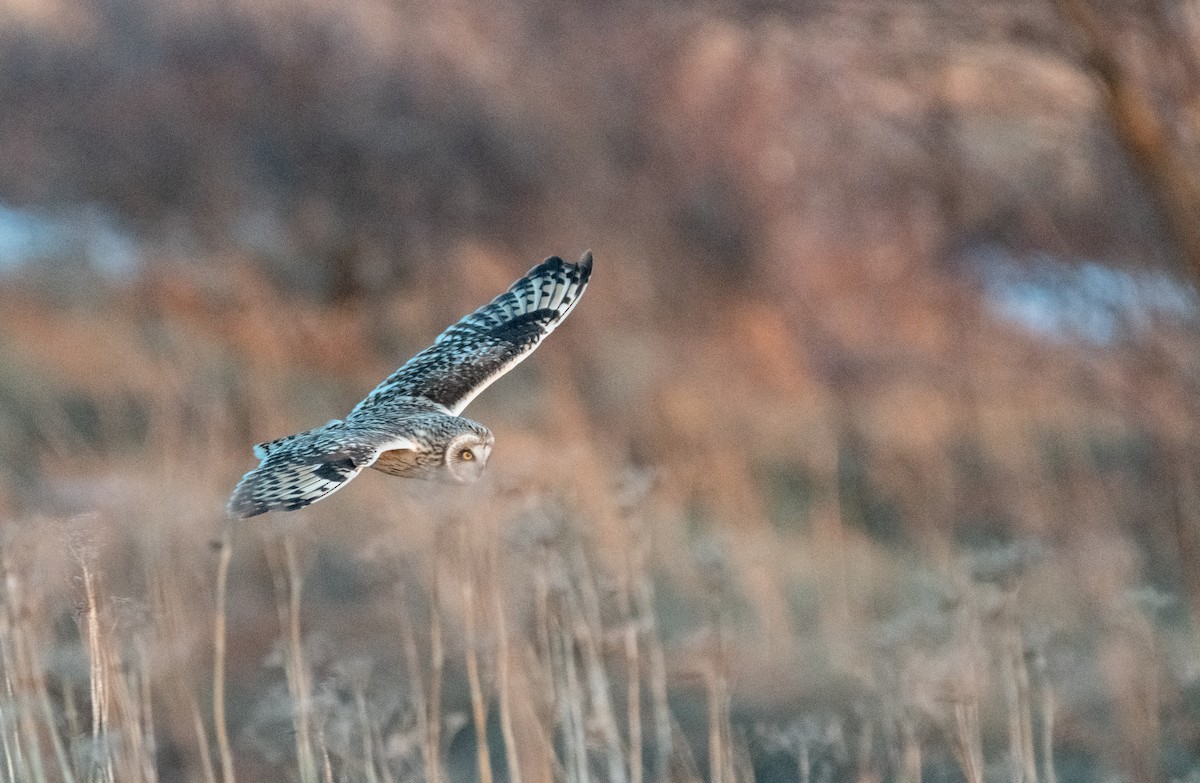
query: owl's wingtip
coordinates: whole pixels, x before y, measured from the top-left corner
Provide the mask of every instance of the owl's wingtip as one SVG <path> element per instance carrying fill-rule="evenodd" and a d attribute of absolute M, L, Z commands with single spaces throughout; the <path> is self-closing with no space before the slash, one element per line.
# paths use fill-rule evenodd
<path fill-rule="evenodd" d="M 583 253 L 579 261 L 575 265 L 579 270 L 581 282 L 586 283 L 590 277 L 592 269 L 593 258 L 592 251 L 589 249 Z"/>
<path fill-rule="evenodd" d="M 534 276 L 545 270 L 577 269 L 585 280 L 592 270 L 593 255 L 590 249 L 585 251 L 578 261 L 574 263 L 567 262 L 557 255 L 547 257 L 542 263 L 534 267 L 527 273 L 526 277 Z"/>
<path fill-rule="evenodd" d="M 240 482 L 233 495 L 226 504 L 225 513 L 227 518 L 234 521 L 241 521 L 267 512 L 269 508 L 260 503 L 256 503 L 243 492 L 243 486 Z"/>

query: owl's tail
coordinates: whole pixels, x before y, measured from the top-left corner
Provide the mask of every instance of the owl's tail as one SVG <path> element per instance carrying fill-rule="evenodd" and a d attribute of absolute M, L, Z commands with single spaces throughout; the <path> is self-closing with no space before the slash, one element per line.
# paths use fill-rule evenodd
<path fill-rule="evenodd" d="M 259 466 L 244 475 L 229 500 L 227 510 L 231 516 L 244 519 L 274 510 L 297 510 L 324 498 L 341 488 L 370 462 L 371 454 L 330 436 L 330 427 L 341 422 L 332 422 L 326 426 L 255 446 L 254 452 L 261 460 Z"/>

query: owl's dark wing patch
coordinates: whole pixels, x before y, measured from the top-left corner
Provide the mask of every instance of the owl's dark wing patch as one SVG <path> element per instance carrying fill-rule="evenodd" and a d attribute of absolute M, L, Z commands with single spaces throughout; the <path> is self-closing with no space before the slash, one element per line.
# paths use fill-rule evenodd
<path fill-rule="evenodd" d="M 339 420 L 322 427 L 256 446 L 255 451 L 262 461 L 255 469 L 245 474 L 235 489 L 227 505 L 228 514 L 238 518 L 245 518 L 276 510 L 292 511 L 305 507 L 334 493 L 376 460 L 381 452 L 390 449 L 418 448 L 415 443 L 401 436 L 364 436 L 362 432 L 346 430 Z"/>
<path fill-rule="evenodd" d="M 373 455 L 348 455 L 343 452 L 315 455 L 310 459 L 298 458 L 285 452 L 277 452 L 264 459 L 260 465 L 245 475 L 236 488 L 228 504 L 228 513 L 239 518 L 245 518 L 276 510 L 297 510 L 324 498 L 341 488 L 373 460 Z"/>
<path fill-rule="evenodd" d="M 536 266 L 493 301 L 462 319 L 440 335 L 433 345 L 416 355 L 383 382 L 355 408 L 352 416 L 373 407 L 382 400 L 394 397 L 425 398 L 457 415 L 484 389 L 531 353 L 545 337 L 557 327 L 576 305 L 587 286 L 592 266 L 592 257 L 589 251 L 574 265 L 554 256 Z"/>

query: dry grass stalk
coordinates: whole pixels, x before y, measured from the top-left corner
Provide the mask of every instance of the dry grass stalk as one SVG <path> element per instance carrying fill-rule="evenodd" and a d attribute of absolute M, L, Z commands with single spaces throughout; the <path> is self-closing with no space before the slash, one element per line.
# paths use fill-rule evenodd
<path fill-rule="evenodd" d="M 159 693 L 160 703 L 169 704 L 166 719 L 176 718 L 179 722 L 175 730 L 183 732 L 182 736 L 171 738 L 179 740 L 182 746 L 187 738 L 195 740 L 195 754 L 199 762 L 201 779 L 206 783 L 217 783 L 216 771 L 213 765 L 213 754 L 203 712 L 190 678 L 173 677 L 166 683 L 156 683 L 150 679 L 146 680 L 149 694 Z M 155 643 L 174 650 L 191 650 L 192 632 L 187 622 L 188 609 L 182 605 L 177 584 L 165 570 L 159 569 L 151 573 L 150 584 L 151 593 L 150 608 L 158 630 Z M 215 643 L 213 652 L 214 672 L 204 672 L 209 676 L 215 675 Z M 214 607 L 214 635 L 218 609 Z M 69 719 L 72 712 L 65 710 Z M 215 710 L 210 717 L 216 718 Z M 222 592 L 218 584 L 217 593 Z"/>
<path fill-rule="evenodd" d="M 105 747 L 108 739 L 107 732 L 109 715 L 108 684 L 106 677 L 105 652 L 100 639 L 100 626 L 94 575 L 89 565 L 87 555 L 79 554 L 79 560 L 85 591 L 85 632 L 89 662 L 89 683 L 91 699 L 91 735 L 94 753 L 104 753 L 104 761 L 109 781 L 113 778 L 110 758 Z"/>
<path fill-rule="evenodd" d="M 1012 761 L 1014 768 L 1020 767 L 1020 778 L 1026 783 L 1038 783 L 1038 779 L 1033 734 L 1033 707 L 1031 698 L 1029 672 L 1025 660 L 1024 640 L 1013 603 L 1016 599 L 1015 591 L 1006 596 L 1006 605 L 1003 615 L 1003 653 L 1008 661 L 1004 673 L 1006 680 L 1011 679 L 1011 684 L 1005 686 L 1010 693 L 1011 708 L 1015 714 L 1015 724 L 1010 735 L 1017 743 Z"/>
<path fill-rule="evenodd" d="M 553 633 L 550 605 L 550 585 L 549 574 L 550 552 L 549 546 L 543 545 L 538 548 L 534 582 L 534 603 L 536 646 L 537 659 L 549 674 L 548 683 L 551 703 L 556 703 L 558 696 L 556 690 L 558 684 L 557 671 L 553 664 L 556 653 L 553 647 L 552 637 Z"/>
<path fill-rule="evenodd" d="M 303 586 L 303 576 L 298 564 L 293 540 L 289 536 L 284 538 L 284 548 L 288 591 L 287 614 L 288 654 L 287 678 L 292 692 L 297 735 L 296 739 L 301 781 L 305 783 L 316 780 L 316 763 L 313 757 L 311 719 L 312 715 L 311 688 L 303 650 L 300 615 Z"/>
<path fill-rule="evenodd" d="M 493 612 L 497 630 L 497 672 L 499 696 L 500 722 L 504 741 L 509 783 L 523 783 L 520 767 L 519 751 L 513 726 L 513 712 L 510 676 L 511 652 L 507 618 L 499 590 L 494 590 Z"/>
<path fill-rule="evenodd" d="M 490 751 L 487 736 L 487 711 L 480 678 L 478 658 L 474 593 L 471 574 L 469 573 L 463 577 L 461 585 L 463 605 L 467 672 L 475 731 L 478 767 L 481 783 L 492 783 L 492 771 L 490 761 Z"/>
<path fill-rule="evenodd" d="M 599 647 L 599 641 L 603 636 L 599 597 L 595 586 L 595 582 L 582 551 L 576 547 L 573 558 L 577 577 L 578 591 L 585 611 L 574 611 L 575 620 L 572 626 L 575 637 L 583 653 L 593 718 L 604 739 L 605 755 L 610 783 L 626 783 L 625 756 L 610 695 L 609 679 Z"/>
<path fill-rule="evenodd" d="M 318 783 L 318 767 L 313 747 L 311 686 L 303 652 L 300 617 L 303 578 L 296 556 L 294 543 L 289 535 L 283 538 L 283 563 L 269 545 L 266 550 L 275 590 L 276 611 L 285 642 L 284 647 L 285 677 L 292 702 L 292 715 L 298 771 L 301 783 Z"/>
<path fill-rule="evenodd" d="M 325 736 L 323 722 L 319 722 L 316 729 L 317 735 L 317 744 L 321 754 L 322 765 L 323 783 L 334 783 L 334 777 L 332 768 L 332 764 Z"/>
<path fill-rule="evenodd" d="M 689 783 L 700 783 L 703 779 L 700 774 L 698 764 L 694 756 L 686 735 L 672 714 L 670 718 L 673 740 L 672 744 L 673 752 L 670 761 L 672 765 L 669 773 L 668 780 Z"/>
<path fill-rule="evenodd" d="M 621 577 L 619 599 L 624 625 L 622 636 L 626 683 L 626 719 L 628 739 L 628 763 L 630 783 L 643 783 L 645 773 L 642 716 L 642 654 L 640 637 L 644 623 L 640 604 L 634 597 L 637 583 L 645 578 L 645 546 L 635 514 L 627 512 L 625 521 L 628 544 L 625 551 L 624 571 Z M 636 495 L 636 501 L 631 498 L 623 505 L 628 512 L 645 499 L 646 487 Z"/>
<path fill-rule="evenodd" d="M 207 734 L 199 705 L 193 699 L 192 704 L 192 724 L 199 748 L 199 755 L 201 766 L 201 770 L 205 783 L 216 783 L 216 773 L 212 764 L 211 755 Z"/>
<path fill-rule="evenodd" d="M 711 668 L 706 671 L 706 685 L 708 705 L 708 750 L 709 772 L 712 783 L 723 783 L 727 782 L 722 722 L 723 706 L 723 692 L 720 686 L 720 676 L 716 671 L 717 661 L 713 660 Z"/>
<path fill-rule="evenodd" d="M 5 709 L 0 709 L 0 746 L 4 750 L 5 769 L 7 774 L 6 781 L 13 782 L 18 781 L 17 772 L 19 751 L 14 740 L 14 732 L 10 725 L 12 721 Z M 5 672 L 5 694 L 11 702 L 12 696 L 11 680 Z"/>
<path fill-rule="evenodd" d="M 727 655 L 723 614 L 719 603 L 720 599 L 715 588 L 710 586 L 712 606 L 710 622 L 712 638 L 709 663 L 705 671 L 708 700 L 708 734 L 709 772 L 712 783 L 736 783 L 729 710 L 730 700 L 727 665 Z"/>
<path fill-rule="evenodd" d="M 1007 710 L 1010 758 L 1010 780 L 1014 783 L 1031 783 L 1025 779 L 1026 759 L 1022 733 L 1021 707 L 1012 658 L 1006 638 L 1000 652 L 1001 664 L 1001 677 L 1003 681 Z"/>
<path fill-rule="evenodd" d="M 71 545 L 82 578 L 85 602 L 81 632 L 85 639 L 89 670 L 89 691 L 91 702 L 90 738 L 91 742 L 90 777 L 106 781 L 131 779 L 124 768 L 133 761 L 122 747 L 139 728 L 136 721 L 127 721 L 124 735 L 113 731 L 114 708 L 118 699 L 123 707 L 121 714 L 127 718 L 131 715 L 130 701 L 121 672 L 120 652 L 114 638 L 104 633 L 96 574 L 92 566 L 93 553 L 89 545 L 74 540 Z M 118 768 L 124 773 L 118 777 Z"/>
<path fill-rule="evenodd" d="M 904 715 L 900 720 L 900 725 L 902 745 L 902 764 L 905 783 L 922 783 L 922 759 L 921 746 L 918 738 L 915 720 L 910 715 Z"/>
<path fill-rule="evenodd" d="M 360 725 L 363 759 L 363 764 L 367 779 L 367 783 L 379 783 L 379 778 L 376 769 L 373 741 L 374 734 L 367 707 L 364 678 L 355 682 L 353 693 Z"/>
<path fill-rule="evenodd" d="M 192 639 L 214 642 L 211 652 L 215 667 L 203 672 L 210 677 L 215 674 L 216 647 L 214 638 L 207 633 L 202 636 L 192 629 L 188 618 L 194 609 L 181 603 L 178 584 L 167 569 L 152 569 L 148 575 L 150 616 L 154 618 L 155 634 L 151 645 L 138 645 L 138 655 L 142 662 L 145 707 L 143 711 L 158 728 L 148 727 L 148 739 L 152 748 L 157 748 L 157 735 L 165 727 L 170 741 L 178 741 L 180 748 L 194 743 L 199 764 L 199 774 L 205 783 L 216 783 L 216 772 L 212 763 L 212 752 L 202 710 L 190 677 L 171 677 L 166 683 L 156 679 L 152 665 L 157 655 L 176 650 L 191 650 Z M 168 706 L 162 715 L 151 710 L 156 698 L 158 703 Z M 216 605 L 212 614 L 216 634 Z M 163 562 L 168 556 L 167 552 L 159 551 Z M 210 712 L 209 718 L 215 718 L 215 712 Z M 208 680 L 209 689 L 215 684 Z"/>
<path fill-rule="evenodd" d="M 628 757 L 629 761 L 630 783 L 643 783 L 643 748 L 641 718 L 641 677 L 639 655 L 638 628 L 638 620 L 628 613 L 628 599 L 626 599 L 627 615 L 623 636 L 626 670 L 627 728 L 629 739 Z"/>
<path fill-rule="evenodd" d="M 555 744 L 556 731 L 563 728 L 560 695 L 563 684 L 562 672 L 558 665 L 558 646 L 553 615 L 549 573 L 550 549 L 543 541 L 535 550 L 533 574 L 532 639 L 509 633 L 507 613 L 499 616 L 505 625 L 498 630 L 508 639 L 508 700 L 511 704 L 512 728 L 522 769 L 520 773 L 526 780 L 547 783 L 564 780 L 569 774 L 569 761 L 566 766 Z"/>
<path fill-rule="evenodd" d="M 882 777 L 875 761 L 875 723 L 869 716 L 861 716 L 857 747 L 857 783 L 880 783 Z"/>
<path fill-rule="evenodd" d="M 654 755 L 653 774 L 655 783 L 667 783 L 670 777 L 673 752 L 674 721 L 669 708 L 666 678 L 665 653 L 658 631 L 654 603 L 653 587 L 648 577 L 642 572 L 635 576 L 635 594 L 637 610 L 645 625 L 649 681 L 654 730 Z"/>
<path fill-rule="evenodd" d="M 571 621 L 565 614 L 565 608 L 558 604 L 552 613 L 553 626 L 551 640 L 553 651 L 552 666 L 558 681 L 555 691 L 559 717 L 558 719 L 565 756 L 564 765 L 568 783 L 590 783 L 590 775 L 585 720 L 583 711 L 584 695 L 579 679 L 573 639 L 570 631 Z"/>
<path fill-rule="evenodd" d="M 754 783 L 755 779 L 754 766 L 745 735 L 740 733 L 735 737 L 731 730 L 729 734 L 731 740 L 730 744 L 732 749 L 732 759 L 730 768 L 732 779 L 749 783 Z"/>
<path fill-rule="evenodd" d="M 62 693 L 67 729 L 66 733 L 71 737 L 77 737 L 81 736 L 83 732 L 81 726 L 79 709 L 76 703 L 75 689 L 69 686 L 64 688 Z"/>
<path fill-rule="evenodd" d="M 10 669 L 17 674 L 19 684 L 29 671 L 23 667 L 15 649 L 8 649 L 11 645 L 3 644 L 4 650 L 0 658 L 5 667 L 5 691 L 8 698 L 7 702 L 13 712 L 6 722 L 13 726 L 10 730 L 13 736 L 11 747 L 15 748 L 17 756 L 15 760 L 19 768 L 28 770 L 28 774 L 37 779 L 41 779 L 43 765 L 40 758 L 36 729 L 31 732 L 29 722 L 29 712 L 24 703 L 23 694 L 8 673 Z M 15 638 L 12 647 L 19 649 L 19 643 Z M 14 637 L 18 631 L 14 628 Z"/>
<path fill-rule="evenodd" d="M 554 657 L 550 660 L 539 658 L 533 644 L 526 644 L 516 648 L 522 665 L 513 668 L 513 695 L 525 697 L 514 704 L 514 716 L 522 719 L 513 727 L 521 751 L 522 773 L 528 781 L 539 783 L 558 783 L 568 778 L 568 770 L 555 742 L 555 736 L 563 736 L 558 722 L 561 717 L 560 705 L 556 696 L 558 675 Z"/>
<path fill-rule="evenodd" d="M 439 781 L 438 765 L 439 755 L 438 748 L 433 744 L 430 723 L 435 720 L 440 720 L 440 716 L 430 716 L 425 684 L 410 611 L 405 589 L 402 582 L 399 587 L 400 620 L 411 695 L 419 734 L 421 738 L 421 749 L 423 772 L 427 779 L 432 783 Z M 431 617 L 435 611 L 431 606 Z"/>
<path fill-rule="evenodd" d="M 585 671 L 592 710 L 591 715 L 599 729 L 604 741 L 606 764 L 610 783 L 626 783 L 627 779 L 625 764 L 626 758 L 620 737 L 609 691 L 609 678 L 598 648 L 597 635 L 585 621 L 578 619 L 575 626 L 575 635 L 583 648 Z"/>
<path fill-rule="evenodd" d="M 983 761 L 977 700 L 974 693 L 961 693 L 953 695 L 953 719 L 952 744 L 966 783 L 983 783 Z"/>
<path fill-rule="evenodd" d="M 1048 674 L 1048 669 L 1045 656 L 1040 650 L 1034 650 L 1033 665 L 1036 677 L 1041 717 L 1041 726 L 1040 739 L 1042 770 L 1042 783 L 1057 783 L 1057 776 L 1054 764 L 1054 752 L 1055 700 L 1053 689 Z"/>
<path fill-rule="evenodd" d="M 126 662 L 122 656 L 122 645 L 114 633 L 108 644 L 117 646 L 117 654 L 108 656 L 111 662 L 115 709 L 114 713 L 118 720 L 117 742 L 121 750 L 118 757 L 117 776 L 119 780 L 141 780 L 147 783 L 157 783 L 157 772 L 153 730 L 149 725 L 154 716 L 145 710 L 147 695 L 142 684 L 146 674 L 146 668 L 135 664 L 146 659 L 140 655 L 144 645 L 139 632 L 135 631 L 128 643 L 133 662 Z"/>
<path fill-rule="evenodd" d="M 121 748 L 120 778 L 141 780 L 147 783 L 156 783 L 157 779 L 153 749 L 153 733 L 147 727 L 151 716 L 145 712 L 145 695 L 141 668 L 118 662 L 113 667 L 115 703 L 120 707 L 115 711 L 121 721 L 115 740 Z M 141 640 L 135 636 L 131 643 L 135 658 L 140 659 Z"/>
<path fill-rule="evenodd" d="M 396 783 L 396 781 L 387 758 L 386 747 L 383 737 L 381 721 L 376 720 L 371 723 L 370 730 L 375 747 L 379 748 L 379 770 L 383 783 Z"/>
<path fill-rule="evenodd" d="M 75 779 L 62 738 L 59 733 L 53 707 L 48 689 L 44 671 L 39 671 L 36 681 L 38 699 L 41 709 L 43 719 L 50 737 L 56 762 L 64 783 L 74 783 Z M 64 684 L 65 688 L 69 689 L 69 685 Z"/>
<path fill-rule="evenodd" d="M 143 739 L 143 746 L 135 756 L 141 763 L 143 774 L 147 783 L 157 783 L 158 778 L 156 764 L 158 754 L 157 739 L 149 674 L 150 670 L 149 659 L 144 641 L 139 637 L 136 641 L 137 658 L 139 663 L 137 680 L 138 686 L 138 701 L 140 717 L 140 731 L 135 734 Z"/>
<path fill-rule="evenodd" d="M 213 647 L 213 719 L 223 783 L 236 783 L 235 773 L 228 732 L 225 699 L 225 673 L 227 605 L 227 588 L 229 568 L 232 555 L 232 530 L 227 524 L 223 532 L 219 552 L 216 583 L 216 604 Z M 207 740 L 201 726 L 200 737 L 206 768 L 210 763 L 207 758 Z"/>
<path fill-rule="evenodd" d="M 442 625 L 442 607 L 440 587 L 440 557 L 435 553 L 431 592 L 430 621 L 430 679 L 429 692 L 428 747 L 427 758 L 433 763 L 428 772 L 431 783 L 441 783 L 444 779 L 441 744 L 442 710 L 442 693 L 445 658 Z"/>
<path fill-rule="evenodd" d="M 6 574 L 5 587 L 6 585 L 3 622 L 0 627 L 0 672 L 3 676 L 4 699 L 0 701 L 0 745 L 3 749 L 7 781 L 17 781 L 18 770 L 25 774 L 24 755 L 21 746 L 20 715 L 13 713 L 19 709 L 16 689 L 13 682 L 13 676 L 21 670 L 14 660 L 14 654 L 9 642 L 16 630 L 16 617 L 20 614 L 11 607 L 14 579 Z"/>
<path fill-rule="evenodd" d="M 980 690 L 983 680 L 983 673 L 980 668 L 985 648 L 981 640 L 982 634 L 980 610 L 977 604 L 978 595 L 965 574 L 957 574 L 960 595 L 964 596 L 957 608 L 954 619 L 955 631 L 962 658 L 957 675 L 949 685 L 950 691 L 947 697 L 953 712 L 949 734 L 954 753 L 967 783 L 983 783 L 984 765 L 979 709 Z"/>
<path fill-rule="evenodd" d="M 74 783 L 74 773 L 57 726 L 50 697 L 44 661 L 39 654 L 38 635 L 35 623 L 40 607 L 30 604 L 34 597 L 27 594 L 21 577 L 14 569 L 7 550 L 0 559 L 0 577 L 3 581 L 3 598 L 0 602 L 0 668 L 4 673 L 4 690 L 8 697 L 7 706 L 16 711 L 15 726 L 12 714 L 0 706 L 0 731 L 3 735 L 7 769 L 11 770 L 14 763 L 31 767 L 28 771 L 34 780 L 42 780 L 49 763 L 42 758 L 42 735 L 48 736 L 53 753 L 53 768 L 64 783 Z M 45 729 L 37 725 L 37 715 L 41 716 Z M 10 750 L 16 753 L 16 758 L 6 757 Z M 22 686 L 14 685 L 13 674 Z M 9 737 L 10 724 L 13 735 Z"/>

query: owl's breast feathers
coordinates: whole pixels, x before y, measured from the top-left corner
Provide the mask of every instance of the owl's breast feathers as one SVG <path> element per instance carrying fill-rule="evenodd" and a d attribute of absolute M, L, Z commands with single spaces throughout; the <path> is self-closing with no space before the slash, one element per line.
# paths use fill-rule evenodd
<path fill-rule="evenodd" d="M 419 471 L 419 461 L 417 452 L 405 449 L 395 449 L 382 452 L 371 466 L 375 469 L 387 474 L 402 477 L 409 477 L 416 476 Z"/>

